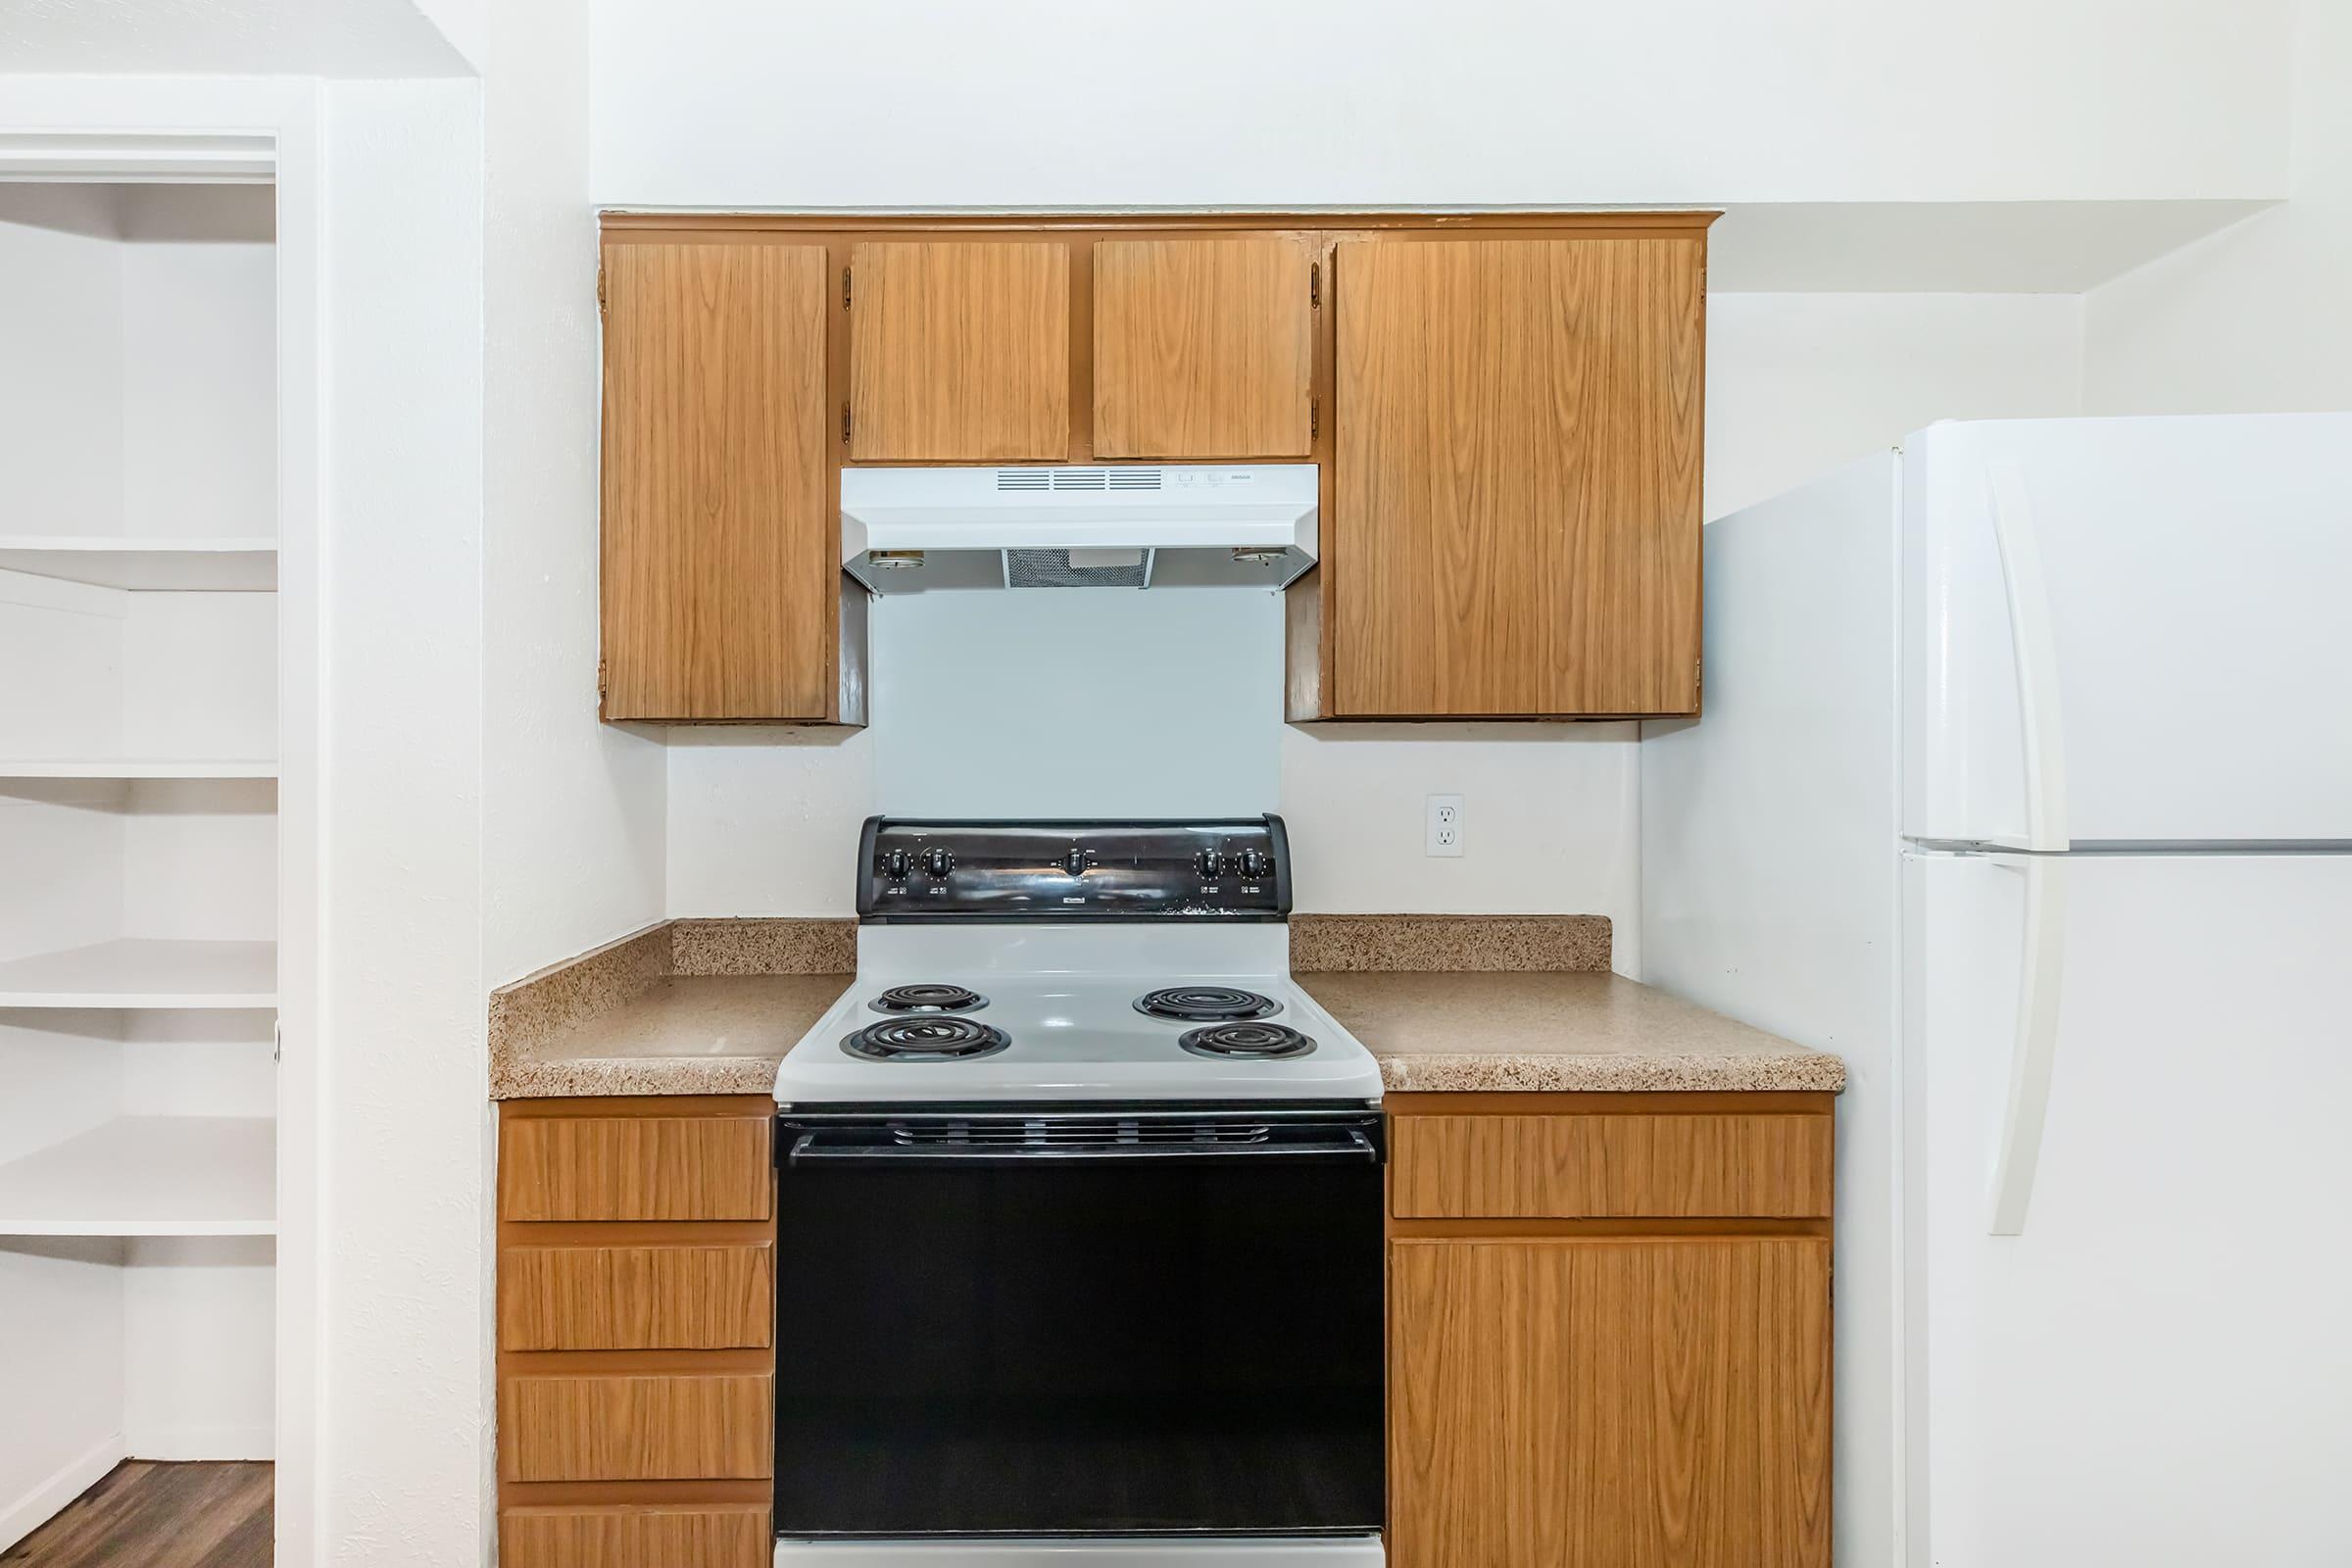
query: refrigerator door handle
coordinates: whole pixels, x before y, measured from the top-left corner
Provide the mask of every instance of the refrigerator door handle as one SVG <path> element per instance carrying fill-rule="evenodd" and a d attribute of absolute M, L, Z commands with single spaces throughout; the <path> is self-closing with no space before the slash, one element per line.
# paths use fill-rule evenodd
<path fill-rule="evenodd" d="M 2014 1237 L 2023 1233 L 2044 1137 L 2057 1041 L 2063 967 L 2068 866 L 2062 858 L 2025 858 L 2015 865 L 2026 878 L 2022 967 L 2008 1089 L 1990 1187 L 1989 1235 Z"/>
<path fill-rule="evenodd" d="M 2070 847 L 2064 743 L 2056 653 L 2036 534 L 2022 476 L 2012 463 L 1987 462 L 1985 471 L 2010 630 L 2022 733 L 2027 835 L 2012 847 L 2037 851 L 2064 851 Z"/>

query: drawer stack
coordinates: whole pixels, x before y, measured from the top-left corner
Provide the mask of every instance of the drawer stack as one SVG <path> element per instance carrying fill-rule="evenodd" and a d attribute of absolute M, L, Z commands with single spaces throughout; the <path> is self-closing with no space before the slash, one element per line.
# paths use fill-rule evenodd
<path fill-rule="evenodd" d="M 513 1101 L 501 1104 L 497 1313 L 502 1568 L 752 1568 L 768 1560 L 773 1434 L 774 1177 L 771 1159 L 772 1104 L 764 1096 Z"/>

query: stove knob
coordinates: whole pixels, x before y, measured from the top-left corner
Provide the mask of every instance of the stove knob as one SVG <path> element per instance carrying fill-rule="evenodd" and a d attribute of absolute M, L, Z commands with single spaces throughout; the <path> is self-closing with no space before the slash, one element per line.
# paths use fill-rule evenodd
<path fill-rule="evenodd" d="M 1204 848 L 1196 857 L 1197 869 L 1203 880 L 1215 880 L 1224 869 L 1225 858 L 1215 848 Z"/>
<path fill-rule="evenodd" d="M 946 878 L 954 866 L 956 858 L 951 851 L 943 847 L 934 847 L 925 851 L 921 858 L 923 867 L 927 874 L 934 878 Z"/>
<path fill-rule="evenodd" d="M 1270 858 L 1261 851 L 1252 848 L 1243 850 L 1238 858 L 1238 873 L 1246 879 L 1256 880 L 1265 876 L 1270 869 Z"/>
<path fill-rule="evenodd" d="M 1089 858 L 1087 852 L 1074 846 L 1061 859 L 1061 864 L 1066 873 L 1072 877 L 1081 877 L 1088 867 Z"/>
<path fill-rule="evenodd" d="M 881 860 L 881 871 L 889 882 L 904 883 L 911 873 L 913 859 L 910 852 L 904 848 L 894 848 L 884 854 Z"/>

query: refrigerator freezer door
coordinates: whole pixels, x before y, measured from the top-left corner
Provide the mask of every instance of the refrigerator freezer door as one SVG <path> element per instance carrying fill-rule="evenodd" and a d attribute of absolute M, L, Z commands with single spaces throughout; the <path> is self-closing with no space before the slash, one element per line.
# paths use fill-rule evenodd
<path fill-rule="evenodd" d="M 2341 1108 L 2352 1100 L 2352 1032 L 2343 1004 L 2345 955 L 2352 950 L 2352 856 L 2066 856 L 2056 1018 L 2039 1150 L 2018 1235 L 1989 1234 L 1999 1153 L 2012 1114 L 2030 876 L 2029 857 L 1907 857 L 1904 1079 L 1906 1441 L 1913 1568 L 2059 1568 L 2093 1562 L 2191 1568 L 2227 1561 L 2298 1566 L 2352 1562 L 2352 1515 L 2340 1507 L 2341 1461 L 2352 1443 L 2352 1254 L 2343 1244 L 2352 1163 Z"/>
<path fill-rule="evenodd" d="M 2049 849 L 2097 842 L 2352 841 L 2352 647 L 2335 605 L 2352 573 L 2352 414 L 1943 423 L 1911 437 L 1904 455 L 1904 830 L 1908 837 Z"/>

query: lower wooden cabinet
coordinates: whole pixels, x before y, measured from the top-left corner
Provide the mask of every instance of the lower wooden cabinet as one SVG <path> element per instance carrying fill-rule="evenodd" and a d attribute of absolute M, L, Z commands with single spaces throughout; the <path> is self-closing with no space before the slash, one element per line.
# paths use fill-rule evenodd
<path fill-rule="evenodd" d="M 516 1245 L 501 1257 L 498 1287 L 500 1344 L 511 1350 L 571 1350 L 758 1348 L 770 1345 L 774 1315 L 772 1249 L 762 1244 L 711 1245 L 648 1243 L 629 1245 Z"/>
<path fill-rule="evenodd" d="M 761 1372 L 623 1372 L 585 1370 L 573 1375 L 523 1374 L 508 1377 L 503 1387 L 504 1479 L 516 1482 L 749 1480 L 772 1477 L 772 1374 Z"/>
<path fill-rule="evenodd" d="M 1830 1561 L 1831 1379 L 1830 1096 L 1394 1096 L 1389 1333 L 1390 1568 L 1826 1568 Z M 1753 1130 L 1691 1128 L 1715 1118 L 1755 1123 L 1762 1112 L 1767 1125 L 1770 1180 L 1661 1181 L 1649 1155 L 1660 1146 L 1692 1143 L 1719 1163 L 1728 1152 L 1754 1146 Z M 1506 1182 L 1464 1148 L 1575 1151 L 1586 1160 L 1573 1174 L 1534 1162 Z M 1526 1194 L 1640 1193 L 1646 1183 L 1674 1202 L 1617 1201 L 1596 1217 L 1555 1217 L 1570 1204 Z M 1692 1212 L 1691 1192 L 1714 1195 L 1717 1212 Z M 1624 1125 L 1655 1116 L 1654 1137 Z"/>
<path fill-rule="evenodd" d="M 1391 1097 L 1389 1315 L 1389 1562 L 1392 1568 L 1827 1568 L 1830 1562 L 1832 1096 L 1807 1094 L 1401 1094 Z M 764 1097 L 512 1102 L 502 1105 L 498 1384 L 502 1568 L 756 1568 L 769 1560 L 773 1445 L 775 1229 Z"/>
<path fill-rule="evenodd" d="M 501 1559 L 504 1568 L 758 1568 L 771 1559 L 767 1507 L 751 1504 L 689 1506 L 624 1504 L 576 1507 L 528 1506 L 507 1509 L 502 1517 Z"/>
<path fill-rule="evenodd" d="M 498 1253 L 498 1405 L 502 1568 L 753 1568 L 769 1560 L 773 1464 L 774 1176 L 768 1153 L 773 1102 L 753 1096 L 505 1102 L 501 1106 Z"/>

